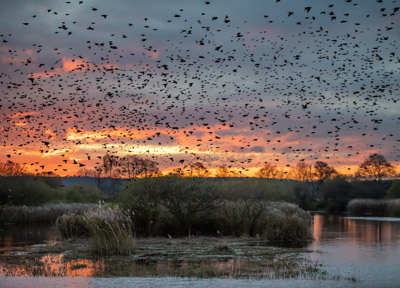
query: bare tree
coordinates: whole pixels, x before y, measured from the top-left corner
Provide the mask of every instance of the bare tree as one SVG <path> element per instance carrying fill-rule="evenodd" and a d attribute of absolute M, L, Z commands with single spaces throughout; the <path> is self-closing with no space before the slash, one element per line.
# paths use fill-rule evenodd
<path fill-rule="evenodd" d="M 295 195 L 299 202 L 299 205 L 304 208 L 306 203 L 314 199 L 317 195 L 317 183 L 313 181 L 314 177 L 313 168 L 312 170 L 312 165 L 307 163 L 303 161 L 299 161 L 295 167 L 291 169 L 289 177 L 300 182 L 294 184 L 294 189 Z"/>
<path fill-rule="evenodd" d="M 191 177 L 207 177 L 211 174 L 210 173 L 208 169 L 203 163 L 198 161 L 189 165 L 188 176 Z"/>
<path fill-rule="evenodd" d="M 295 167 L 291 170 L 290 177 L 295 180 L 302 181 L 310 181 L 314 178 L 313 177 L 312 165 L 305 162 L 301 161 L 297 163 L 296 167 Z"/>
<path fill-rule="evenodd" d="M 160 172 L 158 166 L 158 162 L 152 160 L 146 159 L 145 158 L 144 167 L 144 173 L 145 177 L 148 177 L 150 175 L 156 175 Z"/>
<path fill-rule="evenodd" d="M 104 157 L 103 155 L 103 169 L 104 173 L 108 174 L 108 177 L 111 178 L 113 177 L 113 173 L 119 162 L 119 157 L 117 156 L 111 155 L 107 153 Z"/>
<path fill-rule="evenodd" d="M 261 178 L 277 178 L 278 174 L 279 176 L 279 171 L 275 165 L 267 164 L 266 164 L 256 172 L 256 177 Z"/>
<path fill-rule="evenodd" d="M 143 158 L 136 155 L 128 155 L 130 156 L 122 157 L 120 163 L 121 163 L 122 173 L 126 174 L 129 179 L 133 178 L 137 178 L 138 176 L 143 175 L 146 177 L 149 175 L 153 175 L 159 173 L 158 162 Z"/>
<path fill-rule="evenodd" d="M 98 173 L 99 173 L 97 169 L 94 169 L 82 168 L 77 172 L 76 176 L 81 177 L 90 177 L 94 178 L 98 177 Z"/>
<path fill-rule="evenodd" d="M 216 175 L 214 176 L 219 177 L 228 177 L 230 176 L 230 172 L 227 166 L 223 165 L 219 167 L 218 167 L 216 171 Z"/>
<path fill-rule="evenodd" d="M 1 163 L 0 161 L 0 176 L 19 176 L 26 175 L 27 173 L 24 165 L 18 164 L 20 163 L 15 163 L 11 161 L 6 162 L 8 163 Z"/>

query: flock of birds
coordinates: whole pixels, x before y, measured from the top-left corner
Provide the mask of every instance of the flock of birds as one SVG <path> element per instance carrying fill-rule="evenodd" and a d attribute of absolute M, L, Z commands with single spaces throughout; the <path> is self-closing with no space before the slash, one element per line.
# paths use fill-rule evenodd
<path fill-rule="evenodd" d="M 242 13 L 231 9 L 224 9 L 218 1 L 203 1 L 194 8 L 187 2 L 181 9 L 147 6 L 148 12 L 128 17 L 121 10 L 135 10 L 134 2 L 128 2 L 116 13 L 107 1 L 97 7 L 95 1 L 83 0 L 38 6 L 22 21 L 17 17 L 7 18 L 8 25 L 0 28 L 0 83 L 1 159 L 23 163 L 39 172 L 49 170 L 66 175 L 75 167 L 91 167 L 102 162 L 100 157 L 106 153 L 124 154 L 142 154 L 159 161 L 162 168 L 177 167 L 201 160 L 212 167 L 224 164 L 246 171 L 250 167 L 260 167 L 265 163 L 292 165 L 297 162 L 318 160 L 348 164 L 371 152 L 381 152 L 392 161 L 399 161 L 399 63 L 399 4 L 394 1 L 378 0 L 368 4 L 350 0 L 322 2 L 308 1 L 301 7 L 294 8 L 279 0 L 268 2 L 269 9 L 259 3 L 247 14 L 244 0 L 225 5 L 241 5 Z M 41 157 L 31 162 L 25 160 L 36 153 Z M 50 164 L 49 157 L 58 157 L 55 163 Z"/>

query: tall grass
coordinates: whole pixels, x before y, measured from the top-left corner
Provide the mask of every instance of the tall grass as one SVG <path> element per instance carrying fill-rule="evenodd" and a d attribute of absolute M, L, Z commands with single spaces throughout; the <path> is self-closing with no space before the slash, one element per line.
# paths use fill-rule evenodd
<path fill-rule="evenodd" d="M 109 207 L 104 208 L 100 207 L 94 210 L 88 211 L 84 216 L 91 240 L 91 246 L 94 253 L 101 255 L 128 255 L 132 253 L 135 246 L 135 243 L 133 235 L 133 225 L 129 215 L 129 211 L 125 212 L 117 206 L 113 208 Z"/>
<path fill-rule="evenodd" d="M 69 213 L 61 216 L 57 218 L 56 222 L 56 226 L 61 233 L 63 238 L 65 239 L 79 237 L 85 237 L 89 236 L 89 232 L 86 224 L 84 216 L 81 214 Z"/>
<path fill-rule="evenodd" d="M 82 215 L 71 214 L 63 215 L 57 219 L 57 227 L 61 232 L 64 238 L 88 236 L 90 237 L 91 248 L 93 253 L 99 255 L 127 255 L 132 253 L 135 246 L 135 243 L 133 233 L 133 224 L 128 211 L 123 211 L 119 206 L 111 207 L 103 206 L 99 205 L 96 209 L 89 210 Z"/>
<path fill-rule="evenodd" d="M 378 216 L 383 216 L 400 217 L 400 199 L 353 199 L 348 203 L 347 208 L 348 213 L 352 215 L 361 216 L 369 215 Z"/>
<path fill-rule="evenodd" d="M 90 204 L 72 203 L 68 204 L 65 203 L 61 204 L 48 204 L 41 206 L 6 206 L 0 207 L 0 223 L 27 223 L 50 222 L 54 222 L 60 216 L 67 213 L 82 214 L 87 211 L 96 207 L 96 204 Z"/>

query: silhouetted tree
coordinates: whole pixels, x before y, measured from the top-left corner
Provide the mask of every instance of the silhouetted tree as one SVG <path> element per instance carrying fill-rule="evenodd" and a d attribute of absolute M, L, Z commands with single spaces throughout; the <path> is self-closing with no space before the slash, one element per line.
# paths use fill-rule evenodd
<path fill-rule="evenodd" d="M 370 154 L 368 158 L 361 164 L 356 173 L 356 178 L 363 179 L 375 182 L 375 186 L 376 194 L 382 197 L 384 196 L 382 185 L 382 180 L 387 177 L 393 176 L 396 174 L 394 168 L 391 163 L 388 162 L 383 155 L 374 153 L 376 154 Z"/>
<path fill-rule="evenodd" d="M 275 165 L 267 164 L 266 164 L 256 172 L 256 177 L 263 178 L 277 178 L 278 174 L 279 176 L 279 171 Z"/>
<path fill-rule="evenodd" d="M 207 177 L 211 174 L 210 173 L 208 169 L 203 163 L 198 161 L 189 165 L 188 174 L 187 176 L 192 177 Z"/>
<path fill-rule="evenodd" d="M 189 178 L 170 177 L 166 177 L 167 183 L 166 182 L 163 188 L 162 197 L 163 204 L 175 218 L 182 230 L 181 233 L 187 233 L 191 234 L 190 227 L 203 216 L 208 214 L 215 209 L 217 203 L 218 195 L 216 190 L 216 186 L 204 179 L 197 178 L 187 179 Z"/>
<path fill-rule="evenodd" d="M 18 164 L 20 163 L 15 163 L 11 161 L 6 162 L 8 163 L 1 163 L 0 161 L 0 176 L 17 176 L 26 175 L 27 173 L 24 165 Z"/>
<path fill-rule="evenodd" d="M 122 168 L 122 173 L 126 174 L 129 179 L 133 178 L 137 178 L 138 176 L 143 175 L 146 177 L 149 175 L 151 175 L 155 174 L 159 172 L 158 163 L 154 161 L 140 157 L 136 155 L 130 155 L 120 159 L 120 164 Z"/>
<path fill-rule="evenodd" d="M 387 196 L 387 198 L 400 198 L 400 180 L 395 180 L 391 185 L 389 189 L 388 189 L 386 194 Z"/>
<path fill-rule="evenodd" d="M 214 176 L 219 177 L 229 177 L 230 175 L 229 170 L 227 166 L 223 165 L 223 166 L 218 167 L 216 171 L 216 175 Z"/>
<path fill-rule="evenodd" d="M 333 176 L 338 174 L 334 168 L 330 166 L 325 162 L 321 161 L 317 161 L 315 165 L 314 166 L 314 174 L 320 184 L 322 184 L 325 180 L 330 178 Z"/>
<path fill-rule="evenodd" d="M 293 180 L 304 181 L 310 181 L 314 178 L 313 177 L 312 165 L 307 163 L 303 161 L 301 161 L 296 164 L 296 166 L 291 170 L 290 175 L 290 176 Z"/>
<path fill-rule="evenodd" d="M 339 176 L 332 179 L 327 179 L 322 185 L 320 189 L 320 199 L 327 207 L 328 211 L 333 212 L 341 212 L 345 210 L 348 202 L 354 197 L 353 189 L 352 185 L 344 176 Z"/>
<path fill-rule="evenodd" d="M 395 170 L 391 163 L 387 161 L 383 155 L 379 154 L 371 154 L 368 158 L 364 160 L 364 161 L 357 170 L 356 175 L 359 178 L 378 182 L 379 184 L 383 178 L 396 175 Z"/>
<path fill-rule="evenodd" d="M 119 157 L 117 156 L 111 155 L 107 153 L 107 154 L 103 156 L 103 169 L 104 173 L 108 174 L 108 177 L 111 178 L 113 177 L 113 173 L 119 161 Z"/>
<path fill-rule="evenodd" d="M 298 199 L 300 207 L 305 208 L 308 202 L 314 200 L 317 194 L 317 183 L 313 181 L 314 177 L 313 168 L 312 170 L 312 165 L 307 163 L 303 161 L 299 161 L 296 165 L 290 172 L 290 176 L 288 176 L 294 180 L 302 182 L 294 185 L 294 191 L 297 199 Z"/>
<path fill-rule="evenodd" d="M 98 175 L 98 170 L 94 169 L 82 168 L 77 172 L 76 176 L 81 177 L 91 177 L 96 178 Z"/>
<path fill-rule="evenodd" d="M 240 174 L 236 171 L 232 169 L 230 171 L 230 167 L 228 166 L 223 165 L 219 167 L 218 167 L 216 171 L 216 177 L 238 177 L 239 175 Z"/>

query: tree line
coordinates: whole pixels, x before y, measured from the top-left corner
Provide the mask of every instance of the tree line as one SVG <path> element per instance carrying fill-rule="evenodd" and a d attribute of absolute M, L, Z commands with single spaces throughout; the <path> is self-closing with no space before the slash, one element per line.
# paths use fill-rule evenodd
<path fill-rule="evenodd" d="M 79 170 L 76 176 L 84 176 L 98 178 L 122 178 L 133 179 L 145 177 L 166 176 L 193 177 L 209 177 L 213 176 L 209 168 L 203 163 L 199 161 L 192 163 L 181 168 L 176 168 L 166 174 L 160 171 L 158 162 L 136 155 L 122 156 L 107 154 L 102 157 L 102 163 L 93 169 L 83 168 Z M 300 181 L 316 181 L 321 184 L 327 179 L 331 179 L 341 175 L 338 171 L 327 163 L 323 161 L 316 161 L 314 165 L 300 160 L 295 166 L 288 169 L 284 169 L 271 164 L 266 164 L 255 173 L 255 177 L 259 178 L 282 179 L 290 179 Z M 353 177 L 357 179 L 380 182 L 384 179 L 397 176 L 395 167 L 381 154 L 370 154 L 360 165 Z M 9 161 L 5 163 L 0 163 L 0 176 L 12 176 L 33 175 L 27 171 L 25 166 L 19 163 Z M 214 177 L 241 177 L 246 176 L 241 171 L 233 169 L 231 166 L 221 165 L 216 169 Z M 58 176 L 57 173 L 44 171 L 34 176 Z"/>

